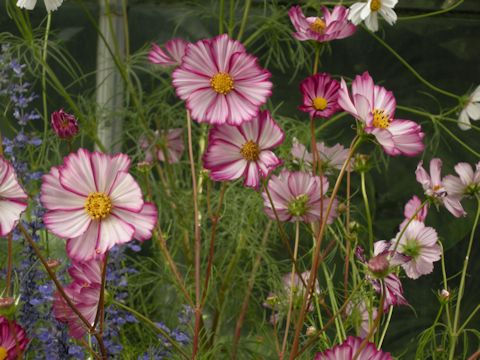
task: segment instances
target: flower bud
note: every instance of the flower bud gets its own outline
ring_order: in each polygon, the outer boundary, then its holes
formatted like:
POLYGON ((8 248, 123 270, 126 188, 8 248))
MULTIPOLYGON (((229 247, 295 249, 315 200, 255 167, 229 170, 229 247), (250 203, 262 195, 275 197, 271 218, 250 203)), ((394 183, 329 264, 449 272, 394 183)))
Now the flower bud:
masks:
POLYGON ((317 334, 317 330, 316 327, 312 326, 309 326, 306 331, 306 335, 309 337, 312 337, 316 335, 317 334))
POLYGON ((444 302, 448 302, 450 299, 451 294, 450 293, 448 290, 444 289, 442 289, 439 295, 440 300, 444 302))
POLYGON ((47 260, 47 266, 48 266, 50 270, 55 271, 61 264, 61 262, 59 260, 55 259, 51 259, 47 260))
POLYGON ((68 140, 74 137, 79 131, 78 123, 76 119, 73 115, 66 113, 63 109, 59 109, 61 110, 56 111, 51 114, 51 121, 52 127, 54 131, 59 138, 68 140))
POLYGON ((363 154, 359 154, 355 157, 354 164, 354 170, 358 172, 368 172, 371 166, 369 160, 370 157, 367 155, 363 154))
POLYGON ((137 168, 140 172, 145 173, 147 173, 151 171, 152 167, 152 163, 148 161, 142 161, 137 164, 137 168))
POLYGON ((15 313, 15 299, 11 297, 7 297, 3 298, 0 298, 0 316, 3 316, 8 318, 15 313))
POLYGON ((372 274, 379 278, 382 278, 388 274, 389 268, 389 262, 386 255, 384 253, 383 255, 379 255, 375 256, 368 261, 368 268, 372 274))

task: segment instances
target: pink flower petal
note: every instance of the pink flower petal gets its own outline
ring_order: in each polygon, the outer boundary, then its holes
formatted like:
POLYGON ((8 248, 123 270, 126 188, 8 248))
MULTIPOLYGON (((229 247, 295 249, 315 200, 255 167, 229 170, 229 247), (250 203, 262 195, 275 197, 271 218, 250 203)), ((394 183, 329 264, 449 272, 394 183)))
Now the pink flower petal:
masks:
POLYGON ((84 208, 77 210, 56 210, 50 211, 45 214, 43 219, 48 230, 57 236, 64 239, 77 237, 85 233, 92 220, 84 208))
POLYGON ((117 207, 130 210, 131 211, 137 212, 141 210, 144 204, 142 194, 139 186, 132 176, 128 173, 123 171, 118 172, 114 181, 111 186, 110 190, 108 193, 111 199, 113 208, 117 207))
POLYGON ((149 239, 152 237, 152 233, 156 223, 157 223, 158 213, 157 209, 155 205, 151 203, 146 203, 142 209, 139 213, 135 213, 130 211, 119 209, 115 209, 113 212, 114 215, 126 222, 133 225, 135 228, 135 232, 133 236, 136 240, 144 241, 149 239))

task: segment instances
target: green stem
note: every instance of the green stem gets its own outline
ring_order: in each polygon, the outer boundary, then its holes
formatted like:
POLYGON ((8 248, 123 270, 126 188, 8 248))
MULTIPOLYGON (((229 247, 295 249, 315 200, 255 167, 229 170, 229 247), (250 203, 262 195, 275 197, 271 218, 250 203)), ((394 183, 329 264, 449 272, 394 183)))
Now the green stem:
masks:
POLYGON ((378 343, 378 349, 380 349, 381 348, 389 326, 393 312, 393 306, 390 306, 389 312, 387 318, 385 325, 378 343))
POLYGON ((367 221, 370 253, 371 252, 373 252, 373 244, 374 240, 373 227, 372 220, 369 203, 368 196, 366 188, 365 173, 363 170, 361 173, 361 189, 364 202, 365 209, 367 221))
POLYGON ((320 43, 318 43, 315 47, 314 61, 312 74, 315 75, 318 71, 318 67, 320 59, 320 56, 322 44, 320 43))
MULTIPOLYGON (((229 37, 232 37, 235 26, 235 0, 230 0, 229 5, 229 20, 228 31, 229 37)), ((245 44, 244 44, 245 46, 247 45, 245 44)))
POLYGON ((471 320, 476 314, 480 309, 480 304, 478 304, 476 308, 470 314, 461 327, 459 328, 458 333, 461 333, 465 328, 471 320))
POLYGON ((223 34, 224 30, 224 20, 225 0, 220 0, 219 9, 219 34, 223 34))
POLYGON ((452 331, 451 338, 451 345, 449 355, 449 360, 453 360, 454 358, 455 351, 457 339, 459 334, 458 329, 458 325, 460 318, 461 302, 464 294, 467 270, 475 233, 479 222, 480 216, 480 196, 477 195, 477 210, 475 219, 473 227, 471 232, 466 254, 461 275, 460 285, 458 293, 452 331))
POLYGON ((242 20, 239 32, 237 38, 238 41, 241 41, 242 36, 243 36, 248 18, 249 13, 252 1, 253 0, 246 0, 245 3, 244 11, 242 20))
POLYGON ((446 96, 460 100, 459 96, 447 91, 440 88, 434 85, 428 81, 417 72, 410 64, 391 47, 382 39, 374 33, 369 31, 364 27, 363 27, 365 31, 375 39, 403 64, 416 78, 426 86, 435 91, 446 96))
POLYGON ((46 26, 44 39, 42 53, 42 72, 41 76, 42 94, 43 113, 44 121, 44 132, 41 150, 40 153, 40 157, 42 160, 46 148, 48 133, 49 123, 48 119, 47 96, 46 71, 47 72, 46 66, 47 62, 48 50, 48 42, 51 24, 51 12, 48 12, 47 17, 47 22, 46 26))
POLYGON ((185 359, 189 359, 188 355, 180 346, 166 331, 159 327, 152 321, 147 317, 138 312, 134 309, 122 303, 112 299, 112 304, 113 304, 132 314, 145 323, 149 325, 157 332, 168 340, 171 344, 185 359))
POLYGON ((439 121, 434 122, 437 124, 447 133, 455 140, 466 150, 474 155, 478 158, 480 158, 480 153, 476 151, 469 146, 465 143, 450 130, 443 124, 439 121))
POLYGON ((404 21, 421 19, 442 14, 449 12, 454 9, 460 5, 465 1, 463 0, 459 0, 457 3, 448 8, 441 10, 430 12, 423 14, 411 16, 402 17, 398 17, 397 21, 404 21))

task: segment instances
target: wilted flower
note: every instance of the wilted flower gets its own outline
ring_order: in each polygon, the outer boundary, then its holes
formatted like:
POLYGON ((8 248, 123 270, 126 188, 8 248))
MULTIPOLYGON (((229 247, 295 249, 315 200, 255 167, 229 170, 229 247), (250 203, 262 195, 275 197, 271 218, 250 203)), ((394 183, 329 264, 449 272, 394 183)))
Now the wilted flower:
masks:
POLYGON ((451 213, 456 217, 465 216, 466 214, 459 200, 459 197, 449 194, 441 177, 441 172, 442 162, 440 158, 435 158, 430 161, 430 173, 429 175, 423 167, 423 163, 421 160, 416 169, 416 179, 422 186, 425 191, 425 194, 436 204, 441 204, 451 213))
POLYGON ((400 239, 399 236, 403 230, 400 231, 392 242, 399 242, 397 250, 411 259, 402 265, 408 277, 416 279, 422 275, 428 274, 433 271, 433 262, 437 261, 440 259, 442 251, 439 245, 437 244, 438 236, 434 228, 425 226, 423 222, 413 220, 406 229, 400 239))
MULTIPOLYGON (((63 0, 44 0, 44 2, 47 12, 50 12, 56 10, 60 7, 63 2, 63 0)), ((37 2, 37 0, 18 0, 16 5, 21 8, 24 8, 28 10, 33 10, 37 2)))
POLYGON ((475 121, 480 119, 480 84, 472 93, 465 102, 464 106, 460 113, 458 121, 458 125, 460 129, 464 130, 468 130, 471 128, 471 124, 470 119, 475 121))
POLYGON ((338 102, 342 108, 363 123, 365 132, 374 135, 379 144, 381 145, 386 153, 391 156, 403 155, 410 156, 415 156, 421 153, 425 149, 422 140, 424 136, 420 125, 410 120, 405 120, 395 119, 394 115, 396 108, 396 101, 392 92, 380 86, 374 84, 373 80, 367 71, 361 75, 357 75, 352 83, 352 94, 351 98, 345 82, 342 78, 338 102))
POLYGON ((363 21, 370 31, 375 32, 378 30, 378 13, 386 20, 388 24, 393 25, 397 19, 397 15, 393 9, 399 0, 369 0, 366 2, 359 2, 352 5, 349 10, 348 19, 352 21, 356 26, 363 21))
POLYGON ((271 117, 269 111, 262 111, 257 118, 240 126, 218 125, 210 129, 208 147, 203 159, 204 167, 210 171, 210 177, 216 181, 230 181, 243 177, 245 186, 256 188, 260 185, 260 178, 265 178, 277 167, 281 164, 281 160, 277 158, 271 149, 281 144, 284 139, 284 133, 278 125, 271 117))
POLYGON ((70 257, 78 261, 84 261, 92 259, 99 255, 103 254, 117 244, 123 244, 135 238, 139 240, 146 240, 150 238, 157 219, 157 211, 155 205, 144 202, 140 187, 134 179, 128 172, 130 165, 130 158, 122 153, 112 156, 97 152, 91 153, 84 149, 80 149, 77 153, 72 153, 64 159, 64 164, 60 167, 52 167, 51 172, 43 177, 41 192, 41 200, 47 211, 43 218, 47 229, 59 237, 67 239, 67 251, 70 257))
POLYGON ((314 360, 353 360, 356 355, 356 360, 392 360, 391 354, 378 350, 374 344, 368 341, 366 345, 360 352, 358 352, 364 339, 350 336, 345 341, 345 342, 321 353, 317 353, 314 360))
POLYGON ((225 34, 207 40, 203 40, 188 46, 182 64, 173 72, 173 84, 179 97, 186 102, 186 106, 190 112, 193 119, 199 122, 206 122, 212 124, 221 124, 240 125, 244 122, 252 120, 258 114, 260 106, 264 104, 271 93, 272 84, 269 80, 271 74, 259 66, 256 58, 248 53, 240 42, 231 39, 225 34))
POLYGON ((6 318, 0 315, 0 359, 5 360, 13 360, 21 358, 23 352, 26 348, 29 342, 29 341, 23 328, 14 321, 6 318))
POLYGON ((340 106, 338 104, 338 91, 340 87, 339 82, 331 78, 329 74, 325 73, 320 73, 309 77, 300 83, 300 89, 303 95, 303 105, 299 107, 300 110, 309 113, 311 118, 327 118, 331 116, 335 113, 341 110, 340 106))
POLYGON ((462 162, 463 163, 458 163, 455 167, 455 171, 460 176, 448 175, 443 179, 444 185, 448 195, 457 198, 461 199, 465 196, 474 196, 480 192, 480 162, 476 163, 475 171, 470 164, 462 162))
POLYGON ((323 18, 317 17, 305 17, 300 7, 301 6, 293 6, 289 11, 289 17, 296 31, 293 35, 298 41, 314 40, 320 42, 325 42, 337 39, 342 39, 350 36, 356 31, 356 27, 347 20, 348 10, 342 6, 335 6, 330 14, 328 7, 322 6, 323 18))
POLYGON ((181 64, 184 54, 185 56, 186 48, 191 44, 182 39, 170 39, 165 45, 165 51, 156 44, 154 42, 148 55, 148 58, 151 63, 157 64, 166 67, 173 66, 177 66, 181 64))
POLYGON ((78 133, 79 129, 77 119, 73 115, 66 113, 63 109, 59 109, 61 110, 56 111, 51 114, 51 121, 52 127, 54 131, 59 138, 66 139, 70 139, 74 137, 78 133))
POLYGON ((0 155, 0 236, 5 236, 12 231, 20 218, 21 213, 27 208, 27 203, 28 199, 27 195, 18 182, 15 172, 11 164, 0 155))
MULTIPOLYGON (((268 183, 268 189, 271 196, 272 203, 266 192, 262 192, 266 214, 272 219, 276 219, 275 211, 280 221, 288 221, 292 222, 299 221, 310 223, 320 220, 320 212, 322 202, 323 204, 323 216, 325 216, 330 198, 325 197, 329 184, 326 177, 321 178, 304 172, 291 172, 284 170, 277 176, 273 175, 268 183), (323 184, 321 195, 321 180, 323 184)), ((329 224, 333 222, 336 216, 337 201, 335 199, 327 221, 329 224)))

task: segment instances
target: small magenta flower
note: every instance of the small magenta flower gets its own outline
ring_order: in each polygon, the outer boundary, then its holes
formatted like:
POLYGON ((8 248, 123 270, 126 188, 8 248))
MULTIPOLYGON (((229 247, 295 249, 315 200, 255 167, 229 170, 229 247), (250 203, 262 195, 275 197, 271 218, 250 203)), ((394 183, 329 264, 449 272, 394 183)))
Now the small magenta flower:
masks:
MULTIPOLYGON (((305 172, 290 172, 284 169, 279 176, 272 176, 268 184, 268 189, 272 202, 271 202, 266 192, 262 192, 266 214, 272 219, 276 219, 275 211, 280 221, 288 221, 292 222, 299 221, 310 223, 320 220, 321 205, 323 202, 323 216, 325 216, 330 198, 325 196, 329 186, 327 178, 315 176, 305 172), (319 185, 322 180, 323 186, 319 185), (324 192, 321 194, 321 187, 324 192)), ((337 202, 335 198, 327 221, 328 225, 332 223, 336 217, 337 202)))
POLYGON ((148 55, 148 60, 152 63, 160 65, 164 67, 177 66, 181 64, 183 56, 185 55, 186 50, 190 43, 182 39, 170 39, 165 45, 165 52, 161 47, 154 43, 153 43, 150 51, 148 55))
POLYGON ((474 196, 480 193, 480 162, 477 163, 474 170, 471 165, 463 162, 459 163, 455 166, 455 171, 458 175, 458 177, 453 175, 447 175, 443 180, 445 188, 447 191, 448 195, 461 199, 466 196, 474 196))
POLYGON ((59 138, 64 139, 70 139, 77 135, 79 131, 78 123, 76 118, 72 114, 66 113, 63 109, 59 109, 61 110, 56 111, 51 114, 51 124, 54 131, 59 138))
POLYGON ((337 345, 332 348, 320 353, 316 353, 315 360, 353 360, 356 355, 356 360, 393 360, 391 354, 377 349, 374 343, 368 342, 364 348, 360 350, 361 345, 364 340, 363 338, 349 336, 344 343, 337 345))
POLYGON ((344 79, 341 80, 341 84, 338 101, 340 106, 363 124, 365 133, 374 135, 377 141, 388 155, 393 156, 403 155, 408 156, 416 156, 423 152, 424 148, 423 140, 424 134, 419 124, 409 120, 402 120, 394 118, 396 107, 396 101, 392 92, 380 86, 374 84, 373 80, 367 71, 361 75, 357 75, 353 81, 352 86, 351 97, 344 79))
POLYGON ((429 197, 436 205, 443 205, 451 213, 456 217, 467 216, 460 202, 460 198, 457 196, 449 194, 441 177, 442 160, 438 158, 435 158, 430 161, 430 174, 424 169, 422 160, 418 165, 416 171, 416 179, 422 186, 425 192, 425 195, 429 197))
POLYGON ((296 31, 293 35, 297 40, 302 41, 312 40, 320 42, 326 42, 338 39, 342 39, 351 36, 356 30, 356 26, 349 22, 347 18, 348 14, 348 10, 342 6, 334 6, 332 13, 326 6, 322 6, 323 18, 317 17, 306 17, 299 6, 293 6, 289 11, 289 17, 296 31))
POLYGON ((0 316, 0 360, 11 360, 20 359, 29 342, 25 330, 13 320, 8 320, 7 318, 0 316))
POLYGON ((28 196, 18 182, 13 166, 6 160, 0 156, 0 236, 5 236, 11 232, 19 220, 22 213, 27 207, 28 196))
POLYGON ((185 101, 192 118, 201 123, 238 125, 251 120, 258 116, 260 106, 266 102, 271 93, 272 83, 269 81, 271 74, 259 66, 257 58, 247 53, 243 45, 224 34, 211 39, 202 40, 188 46, 181 65, 173 73, 173 84, 179 97, 185 101))
POLYGON ((283 162, 270 150, 282 143, 284 139, 284 133, 278 125, 271 117, 269 111, 262 111, 257 118, 240 126, 218 125, 210 129, 208 147, 203 159, 204 167, 210 171, 210 177, 216 181, 231 181, 243 177, 245 187, 259 188, 261 178, 265 178, 277 167, 283 162))
POLYGON ((300 89, 303 95, 303 105, 299 107, 300 110, 309 113, 311 118, 327 118, 331 116, 335 113, 341 110, 340 106, 338 104, 338 91, 340 87, 339 82, 331 78, 329 74, 325 73, 320 73, 309 77, 300 83, 300 89))

